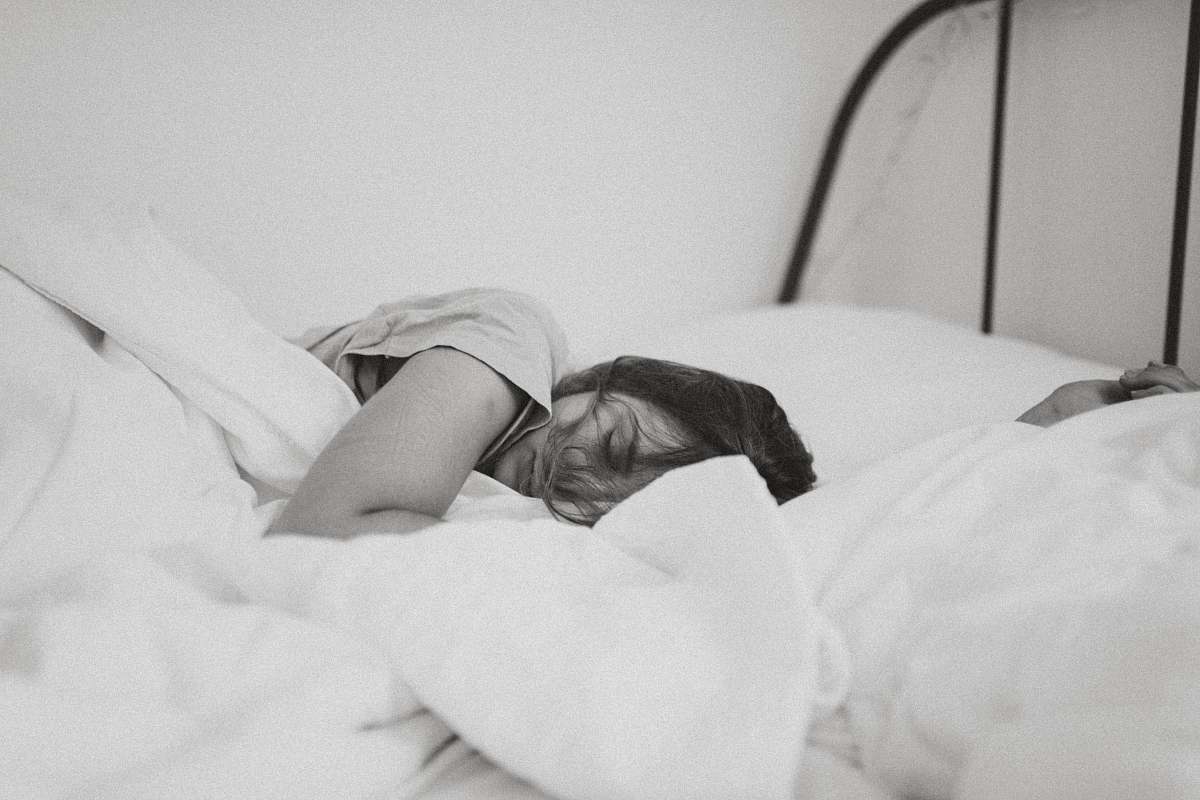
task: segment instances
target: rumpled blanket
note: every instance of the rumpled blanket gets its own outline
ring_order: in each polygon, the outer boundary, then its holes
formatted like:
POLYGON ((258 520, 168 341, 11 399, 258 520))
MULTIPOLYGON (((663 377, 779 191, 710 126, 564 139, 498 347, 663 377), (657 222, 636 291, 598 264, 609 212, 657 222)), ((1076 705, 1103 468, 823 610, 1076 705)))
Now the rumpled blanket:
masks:
POLYGON ((785 515, 800 535, 789 540, 823 611, 844 635, 854 672, 842 712, 864 770, 902 796, 991 800, 1002 798, 1132 798, 1147 800, 1200 796, 1200 393, 1143 398, 1083 414, 1045 430, 1017 423, 982 425, 938 437, 785 506, 785 515))
POLYGON ((714 459, 656 480, 588 531, 550 520, 537 505, 473 476, 445 523, 413 536, 371 535, 348 542, 260 534, 322 445, 356 408, 345 386, 313 359, 257 325, 241 304, 148 225, 127 227, 61 206, 31 205, 0 195, 0 488, 0 796, 30 798, 370 797, 643 798, 770 798, 831 796, 850 784, 827 780, 851 763, 897 795, 937 799, 1200 797, 1200 394, 1148 398, 1087 413, 1045 431, 1011 422, 955 430, 778 507, 744 458, 714 459))
POLYGON ((450 777, 482 762, 499 764, 511 792, 572 798, 782 798, 790 796, 813 708, 837 703, 845 675, 835 674, 837 636, 812 606, 787 557, 783 516, 746 460, 722 458, 655 484, 591 531, 534 515, 523 499, 461 497, 449 522, 411 536, 372 535, 345 542, 293 536, 260 537, 279 502, 356 405, 343 384, 316 361, 255 323, 238 301, 148 224, 126 227, 78 206, 33 204, 0 195, 0 304, 6 333, 0 345, 0 479, 5 499, 0 505, 0 796, 29 798, 412 797, 445 790, 450 777))

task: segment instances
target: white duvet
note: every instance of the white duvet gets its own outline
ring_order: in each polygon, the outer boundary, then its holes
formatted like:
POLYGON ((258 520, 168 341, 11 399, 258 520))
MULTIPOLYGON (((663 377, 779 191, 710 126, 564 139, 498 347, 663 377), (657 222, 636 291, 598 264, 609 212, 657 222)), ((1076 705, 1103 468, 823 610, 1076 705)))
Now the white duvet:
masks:
POLYGON ((799 498, 783 508, 797 536, 790 540, 819 598, 818 606, 844 634, 854 671, 843 714, 866 770, 898 792, 924 797, 1003 798, 1180 798, 1200 796, 1200 393, 1147 398, 1075 417, 1046 431, 1017 423, 984 425, 947 434, 880 462, 854 477, 799 498))
POLYGON ((1200 794, 1200 395, 1159 398, 1109 408, 1044 431, 1009 422, 951 431, 778 508, 744 459, 721 459, 675 472, 621 506, 592 531, 565 526, 477 477, 444 524, 412 537, 374 536, 347 542, 260 535, 278 502, 355 405, 347 390, 315 361, 257 326, 236 301, 147 226, 128 231, 0 197, 0 305, 5 333, 0 343, 0 601, 0 797, 408 797, 751 798, 854 796, 812 765, 861 762, 865 775, 899 793, 931 797, 1185 797, 1200 794))
POLYGON ((231 295, 179 255, 150 225, 126 229, 62 209, 4 199, 0 293, 6 332, 0 354, 3 417, 0 660, 0 797, 446 797, 486 776, 517 796, 534 796, 518 778, 560 798, 789 796, 809 715, 823 696, 818 673, 824 640, 837 638, 809 606, 786 557, 783 518, 748 463, 727 460, 702 466, 712 480, 666 480, 590 531, 556 522, 478 476, 452 510, 453 521, 417 535, 363 537, 351 542, 261 534, 276 505, 259 499, 294 486, 321 445, 357 407, 342 383, 315 360, 257 326, 231 295), (474 748, 506 770, 491 772, 474 748))

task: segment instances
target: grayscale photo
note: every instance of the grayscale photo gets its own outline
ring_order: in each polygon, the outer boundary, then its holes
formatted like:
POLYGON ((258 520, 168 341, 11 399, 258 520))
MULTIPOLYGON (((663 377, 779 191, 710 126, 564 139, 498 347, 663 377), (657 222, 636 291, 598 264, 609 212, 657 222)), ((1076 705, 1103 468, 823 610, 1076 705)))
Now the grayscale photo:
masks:
POLYGON ((1196 800, 1200 794, 1200 203, 1193 195, 1200 54, 1200 0, 0 0, 0 800, 1196 800))

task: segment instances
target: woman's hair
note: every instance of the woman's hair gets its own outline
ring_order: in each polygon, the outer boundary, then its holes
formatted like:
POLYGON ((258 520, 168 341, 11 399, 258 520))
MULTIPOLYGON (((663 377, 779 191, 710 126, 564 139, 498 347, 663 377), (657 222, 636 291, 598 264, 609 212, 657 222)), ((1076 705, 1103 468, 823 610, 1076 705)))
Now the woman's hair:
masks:
POLYGON ((671 469, 718 456, 743 455, 750 459, 779 504, 810 490, 817 479, 812 467, 813 459, 770 392, 760 386, 711 371, 662 360, 632 356, 624 356, 563 377, 553 388, 553 399, 594 391, 588 412, 569 425, 554 428, 549 435, 541 470, 543 500, 556 517, 591 526, 616 504, 671 469), (598 443, 570 443, 571 437, 606 404, 632 421, 633 438, 610 434, 598 443), (656 412, 649 423, 632 412, 630 399, 656 412))

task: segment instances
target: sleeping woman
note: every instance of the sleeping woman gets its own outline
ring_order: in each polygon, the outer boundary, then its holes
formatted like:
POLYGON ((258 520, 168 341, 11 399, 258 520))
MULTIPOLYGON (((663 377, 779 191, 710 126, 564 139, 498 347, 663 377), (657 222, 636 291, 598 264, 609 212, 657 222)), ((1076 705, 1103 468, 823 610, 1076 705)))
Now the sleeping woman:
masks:
POLYGON ((670 469, 721 455, 747 455, 780 503, 809 490, 816 480, 810 455, 772 395, 762 387, 708 371, 659 360, 626 356, 564 376, 567 345, 560 329, 546 308, 529 296, 498 289, 470 289, 439 295, 413 297, 377 308, 368 318, 343 326, 307 332, 298 342, 340 376, 364 405, 324 448, 269 531, 348 537, 365 532, 411 532, 434 524, 447 510, 473 469, 523 494, 540 498, 557 517, 590 526, 613 506, 670 469))
MULTIPOLYGON (((549 312, 530 296, 498 289, 471 289, 434 296, 417 296, 378 308, 367 318, 347 325, 307 332, 299 342, 347 383, 364 406, 329 442, 269 530, 346 538, 364 532, 414 532, 435 523, 446 511, 474 469, 525 495, 540 498, 556 517, 587 525, 668 470, 721 455, 744 455, 752 462, 779 504, 810 490, 816 481, 813 459, 770 392, 762 387, 713 372, 660 360, 628 356, 565 375, 566 341, 549 312)), ((1044 427, 1083 412, 1150 393, 1200 389, 1177 367, 1152 364, 1112 380, 1067 383, 1017 420, 1044 427)))

